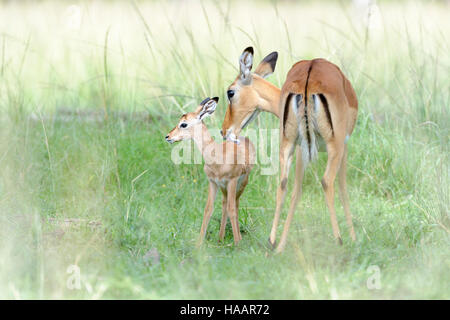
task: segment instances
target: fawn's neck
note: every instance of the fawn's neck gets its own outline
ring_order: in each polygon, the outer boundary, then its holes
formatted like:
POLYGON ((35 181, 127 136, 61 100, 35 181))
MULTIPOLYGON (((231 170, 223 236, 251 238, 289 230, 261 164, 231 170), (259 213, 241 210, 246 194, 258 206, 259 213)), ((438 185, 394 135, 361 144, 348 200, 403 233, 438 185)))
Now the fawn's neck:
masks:
POLYGON ((197 147, 201 153, 206 163, 210 163, 214 162, 213 155, 210 149, 210 148, 215 146, 215 142, 211 135, 210 134, 206 126, 203 122, 200 123, 201 129, 201 130, 196 131, 194 134, 193 139, 197 147))

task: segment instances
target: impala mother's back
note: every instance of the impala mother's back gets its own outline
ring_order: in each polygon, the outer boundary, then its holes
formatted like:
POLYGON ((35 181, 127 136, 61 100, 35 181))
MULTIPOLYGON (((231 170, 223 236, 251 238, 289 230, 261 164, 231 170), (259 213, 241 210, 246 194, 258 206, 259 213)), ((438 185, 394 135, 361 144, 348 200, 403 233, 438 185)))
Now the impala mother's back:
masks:
POLYGON ((328 160, 322 182, 326 201, 330 214, 334 237, 342 244, 342 241, 336 217, 334 205, 334 180, 339 170, 339 193, 344 209, 352 240, 356 238, 349 208, 346 184, 347 142, 355 126, 358 107, 356 95, 349 81, 337 66, 324 59, 303 60, 293 65, 281 90, 263 78, 274 71, 278 55, 272 52, 259 64, 254 73, 250 72, 253 65, 253 48, 247 47, 241 55, 239 61, 240 73, 228 89, 229 104, 222 127, 222 136, 233 139, 261 110, 271 112, 279 117, 280 125, 280 182, 277 189, 275 213, 269 240, 275 247, 276 233, 281 211, 286 194, 289 171, 292 162, 294 149, 296 148, 296 164, 295 183, 288 215, 277 251, 283 250, 294 211, 302 191, 301 187, 305 168, 309 162, 317 157, 317 139, 323 139, 326 145, 328 160))

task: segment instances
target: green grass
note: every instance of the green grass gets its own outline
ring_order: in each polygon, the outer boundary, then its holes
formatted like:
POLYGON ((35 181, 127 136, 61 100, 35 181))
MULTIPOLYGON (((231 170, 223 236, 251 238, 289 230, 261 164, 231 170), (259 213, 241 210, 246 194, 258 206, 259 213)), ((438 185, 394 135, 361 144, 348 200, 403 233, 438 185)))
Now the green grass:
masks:
MULTIPOLYGON (((67 9, 62 3, 50 2, 15 4, 1 3, 0 22, 0 298, 65 298, 230 299, 288 299, 449 298, 450 237, 449 200, 449 104, 450 98, 448 8, 441 2, 380 2, 380 23, 371 29, 365 28, 360 13, 350 5, 340 6, 334 3, 210 2, 188 3, 137 2, 137 6, 118 2, 81 2, 81 29, 71 30, 61 21, 67 9), (338 64, 353 83, 361 105, 357 125, 350 142, 348 183, 357 241, 350 241, 341 204, 335 201, 344 245, 335 245, 320 183, 326 161, 326 153, 306 171, 303 195, 291 228, 286 252, 276 256, 266 247, 273 216, 278 175, 263 177, 257 164, 242 199, 239 216, 243 241, 235 248, 229 224, 224 244, 218 244, 221 203, 219 195, 203 248, 195 248, 207 194, 207 182, 201 165, 172 164, 170 147, 163 138, 183 112, 189 111, 206 96, 220 95, 221 101, 214 116, 206 121, 210 129, 219 127, 225 112, 225 89, 236 76, 238 56, 247 45, 255 46, 256 62, 275 49, 281 54, 271 81, 280 87, 290 66, 301 58, 324 57, 338 64), (81 273, 81 290, 70 290, 67 286, 69 265, 78 265, 81 273), (381 289, 369 290, 367 286, 371 265, 380 267, 381 289), (153 248, 159 253, 159 262, 145 256, 153 248), (64 121, 68 111, 75 112, 64 121)), ((278 120, 266 113, 249 127, 277 128, 278 120)))

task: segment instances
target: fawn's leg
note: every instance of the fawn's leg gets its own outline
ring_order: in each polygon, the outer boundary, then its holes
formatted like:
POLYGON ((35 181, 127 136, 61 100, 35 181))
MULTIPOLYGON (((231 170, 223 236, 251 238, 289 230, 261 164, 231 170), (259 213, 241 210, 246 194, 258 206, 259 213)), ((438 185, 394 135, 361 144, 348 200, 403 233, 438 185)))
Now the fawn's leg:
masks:
POLYGON ((283 251, 286 243, 288 233, 293 216, 299 200, 301 196, 302 192, 302 182, 304 174, 304 171, 302 157, 302 152, 300 147, 296 147, 296 168, 295 175, 294 188, 292 192, 290 207, 281 238, 278 246, 276 251, 279 252, 283 251))
POLYGON ((237 182, 238 178, 233 178, 235 179, 231 179, 228 183, 227 190, 228 198, 227 209, 230 219, 232 227, 235 245, 237 245, 240 240, 241 236, 240 237, 240 232, 237 220, 236 201, 236 194, 237 182))
MULTIPOLYGON (((236 195, 236 213, 237 213, 236 217, 237 221, 237 225, 239 229, 240 230, 238 218, 239 216, 239 209, 240 197, 244 191, 246 186, 247 186, 248 182, 249 173, 248 173, 243 177, 236 195)), ((242 237, 240 233, 240 240, 242 240, 242 237)))
POLYGON ((223 241, 225 234, 225 230, 228 216, 227 209, 227 194, 226 190, 223 191, 222 208, 222 215, 220 227, 219 236, 219 241, 223 241))
POLYGON ((347 158, 348 148, 346 143, 344 146, 344 150, 339 171, 339 196, 345 212, 346 218, 347 223, 349 228, 351 238, 354 242, 356 239, 356 237, 352 221, 352 217, 350 212, 349 203, 349 199, 347 191, 346 175, 347 167, 347 158))
POLYGON ((236 213, 235 217, 237 229, 239 230, 239 241, 242 240, 242 236, 240 232, 240 228, 239 221, 238 216, 239 218, 239 199, 236 199, 236 213))
POLYGON ((248 173, 242 178, 241 183, 239 189, 238 191, 237 189, 236 199, 238 200, 244 191, 246 186, 247 186, 248 182, 249 173, 248 173))
POLYGON ((277 190, 276 199, 276 206, 274 218, 269 240, 270 244, 273 246, 275 246, 277 228, 287 189, 289 171, 292 161, 293 152, 295 143, 295 139, 288 139, 287 137, 283 137, 281 142, 280 151, 280 167, 281 171, 280 178, 280 183, 277 190))
POLYGON ((214 183, 210 181, 209 184, 208 197, 206 205, 204 211, 204 215, 200 233, 200 235, 199 239, 197 243, 197 247, 201 245, 204 239, 209 222, 214 206, 214 202, 217 192, 217 185, 214 183))

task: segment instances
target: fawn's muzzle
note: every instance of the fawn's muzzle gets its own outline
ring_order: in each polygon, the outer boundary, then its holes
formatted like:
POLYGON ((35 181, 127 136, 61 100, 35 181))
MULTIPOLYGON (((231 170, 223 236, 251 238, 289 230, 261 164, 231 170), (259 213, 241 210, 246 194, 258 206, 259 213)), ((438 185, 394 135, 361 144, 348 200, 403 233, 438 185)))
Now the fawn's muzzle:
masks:
POLYGON ((171 139, 169 139, 169 135, 167 135, 166 134, 165 139, 167 142, 172 144, 174 141, 171 139))

